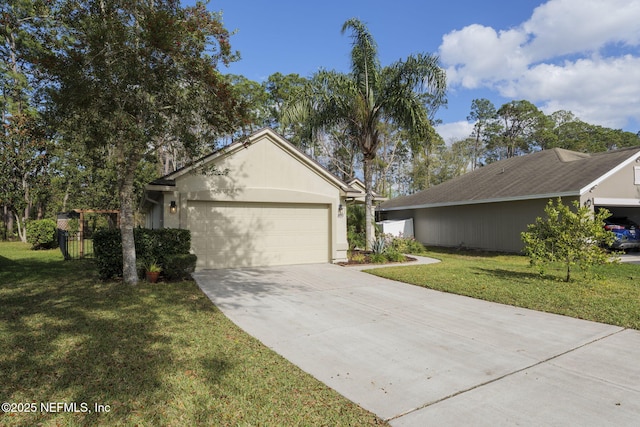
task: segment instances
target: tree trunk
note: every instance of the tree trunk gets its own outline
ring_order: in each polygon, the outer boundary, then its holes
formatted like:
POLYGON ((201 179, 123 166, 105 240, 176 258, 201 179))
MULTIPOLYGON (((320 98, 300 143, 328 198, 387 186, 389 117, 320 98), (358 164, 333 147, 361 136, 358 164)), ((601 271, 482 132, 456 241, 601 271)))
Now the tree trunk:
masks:
POLYGON ((373 159, 366 155, 365 155, 363 160, 364 166, 365 192, 365 236, 366 244, 365 248, 367 251, 371 249, 371 245, 375 237, 375 234, 373 230, 373 220, 372 215, 373 199, 372 186, 373 188, 372 179, 372 167, 371 163, 373 159))
POLYGON ((19 216, 17 213, 14 213, 15 219, 17 224, 18 234, 19 238, 22 243, 27 243, 26 228, 26 222, 23 227, 23 224, 19 216))
POLYGON ((14 217, 9 207, 5 206, 5 211, 6 225, 5 240, 8 240, 9 238, 13 238, 14 222, 14 217), (7 233, 9 234, 7 237, 7 233))
POLYGON ((138 282, 134 234, 134 171, 127 171, 120 186, 120 227, 122 239, 123 273, 123 277, 124 283, 135 286, 138 282))

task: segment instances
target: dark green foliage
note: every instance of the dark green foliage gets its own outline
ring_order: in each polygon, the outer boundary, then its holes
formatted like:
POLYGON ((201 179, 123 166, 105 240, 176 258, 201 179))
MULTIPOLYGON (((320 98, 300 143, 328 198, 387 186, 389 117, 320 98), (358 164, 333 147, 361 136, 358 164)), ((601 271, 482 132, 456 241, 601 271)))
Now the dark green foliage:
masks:
POLYGON ((196 254, 178 254, 167 256, 163 264, 164 272, 164 277, 168 280, 174 281, 175 280, 186 280, 190 279, 190 275, 195 269, 197 258, 196 254))
POLYGON ((370 256, 370 262, 374 264, 383 264, 387 262, 387 258, 384 253, 372 253, 370 256))
POLYGON ((122 256, 121 235, 120 230, 100 230, 95 232, 93 237, 94 245, 94 254, 100 278, 104 280, 122 275, 122 256))
MULTIPOLYGON (((143 275, 146 264, 153 260, 162 266, 165 273, 165 278, 170 279, 186 278, 193 269, 189 270, 191 265, 195 266, 195 259, 191 261, 192 257, 181 257, 189 254, 191 236, 189 230, 177 229, 156 229, 156 230, 137 228, 134 232, 137 262, 136 263, 138 274, 143 275), (184 270, 178 271, 183 266, 184 270)), ((94 251, 100 277, 105 280, 122 275, 122 251, 120 230, 99 230, 94 235, 94 251)))
POLYGON ((365 234, 365 214, 363 205, 350 205, 347 209, 347 238, 349 245, 349 249, 352 250, 356 248, 360 248, 362 249, 366 247, 365 234))
POLYGON ((387 250, 384 254, 388 262, 404 262, 405 258, 404 254, 400 252, 392 247, 391 247, 387 249, 387 250))
POLYGON ((36 250, 41 249, 51 249, 57 246, 56 234, 57 228, 55 221, 48 219, 41 220, 30 221, 26 224, 27 238, 28 243, 32 244, 32 249, 36 250))

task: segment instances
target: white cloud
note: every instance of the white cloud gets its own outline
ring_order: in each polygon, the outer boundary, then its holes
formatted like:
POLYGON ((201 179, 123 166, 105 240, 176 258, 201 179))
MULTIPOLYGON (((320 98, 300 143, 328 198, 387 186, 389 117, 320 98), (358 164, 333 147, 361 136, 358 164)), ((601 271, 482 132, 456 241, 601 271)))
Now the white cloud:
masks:
POLYGON ((584 121, 614 127, 623 127, 631 120, 640 121, 640 0, 551 0, 533 10, 531 19, 509 30, 498 30, 476 24, 446 34, 440 47, 440 56, 447 69, 449 85, 453 88, 473 89, 483 87, 497 91, 503 97, 514 99, 527 99, 550 113, 559 109, 570 110, 584 121))
POLYGON ((440 51, 441 60, 446 64, 451 64, 447 71, 447 76, 450 83, 459 84, 466 88, 475 88, 497 80, 516 77, 526 66, 528 62, 522 54, 521 46, 526 40, 526 34, 520 31, 513 30, 497 32, 492 28, 474 24, 457 31, 452 32, 444 36, 440 51))
POLYGON ((640 57, 627 56, 605 60, 600 58, 592 59, 583 59, 572 62, 566 62, 560 65, 543 64, 532 67, 523 77, 504 91, 507 96, 539 101, 544 111, 549 114, 560 109, 569 110, 584 121, 616 128, 624 127, 629 117, 640 118, 640 57))
POLYGON ((535 37, 526 49, 533 53, 536 59, 546 59, 554 56, 584 52, 591 52, 602 48, 609 43, 619 43, 637 45, 640 40, 639 20, 640 14, 640 1, 633 0, 552 0, 536 8, 530 20, 521 25, 523 31, 535 37))
POLYGON ((436 132, 442 137, 445 142, 449 145, 454 142, 462 140, 470 136, 473 130, 473 124, 466 121, 459 121, 450 123, 439 125, 435 127, 436 132))

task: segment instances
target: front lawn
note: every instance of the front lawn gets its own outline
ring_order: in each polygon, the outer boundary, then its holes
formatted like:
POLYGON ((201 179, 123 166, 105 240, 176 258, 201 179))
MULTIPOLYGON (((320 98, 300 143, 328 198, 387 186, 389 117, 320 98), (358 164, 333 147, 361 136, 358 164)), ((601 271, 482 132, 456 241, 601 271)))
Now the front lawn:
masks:
POLYGON ((597 277, 589 277, 577 272, 570 283, 562 282, 565 272, 561 266, 543 276, 529 266, 529 260, 524 256, 469 252, 458 252, 439 249, 431 249, 423 255, 443 260, 436 264, 367 270, 372 274, 433 289, 490 301, 554 313, 636 329, 640 329, 640 265, 628 264, 612 264, 596 268, 597 277))
POLYGON ((0 412, 0 426, 103 425, 177 426, 200 425, 375 425, 383 422, 300 370, 236 327, 206 298, 193 282, 149 284, 143 281, 136 289, 117 283, 99 281, 91 260, 64 261, 59 251, 30 251, 27 245, 0 242, 0 401, 14 403, 11 413, 0 412))

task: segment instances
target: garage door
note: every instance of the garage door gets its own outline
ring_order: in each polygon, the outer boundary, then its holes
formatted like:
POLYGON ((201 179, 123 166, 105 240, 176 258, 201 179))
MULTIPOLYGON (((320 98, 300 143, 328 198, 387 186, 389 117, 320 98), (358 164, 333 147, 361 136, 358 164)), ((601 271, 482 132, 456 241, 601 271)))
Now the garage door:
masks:
POLYGON ((198 269, 246 267, 328 262, 330 257, 329 205, 312 204, 241 203, 237 202, 201 202, 193 201, 188 203, 188 222, 192 235, 192 249, 198 257, 198 269))

